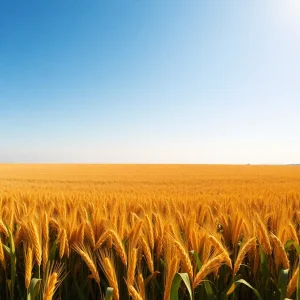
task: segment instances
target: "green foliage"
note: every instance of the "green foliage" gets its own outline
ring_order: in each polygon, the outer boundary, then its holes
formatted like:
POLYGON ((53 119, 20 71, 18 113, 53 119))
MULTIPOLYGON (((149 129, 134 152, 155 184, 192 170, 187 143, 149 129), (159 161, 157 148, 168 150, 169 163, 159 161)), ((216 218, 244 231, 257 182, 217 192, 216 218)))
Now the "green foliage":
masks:
POLYGON ((288 279, 289 269, 284 269, 286 270, 281 270, 280 273, 279 283, 278 285, 281 296, 280 295, 280 300, 282 300, 286 299, 286 295, 287 289, 288 279))
POLYGON ((106 289, 105 300, 112 300, 113 298, 113 288, 109 287, 106 289))
POLYGON ((31 279, 30 285, 28 289, 27 300, 33 300, 37 299, 39 285, 41 281, 41 279, 36 278, 32 278, 34 279, 31 279))
POLYGON ((179 288, 182 281, 184 283, 189 295, 189 299, 193 300, 193 294, 191 285, 189 277, 187 273, 177 273, 174 278, 172 284, 171 290, 171 294, 170 299, 178 300, 179 298, 178 294, 179 288))
POLYGON ((244 279, 240 279, 240 280, 235 281, 232 285, 227 293, 227 295, 229 295, 241 284, 243 284, 253 290, 254 293, 259 300, 263 300, 264 299, 260 296, 259 292, 246 281, 244 279))

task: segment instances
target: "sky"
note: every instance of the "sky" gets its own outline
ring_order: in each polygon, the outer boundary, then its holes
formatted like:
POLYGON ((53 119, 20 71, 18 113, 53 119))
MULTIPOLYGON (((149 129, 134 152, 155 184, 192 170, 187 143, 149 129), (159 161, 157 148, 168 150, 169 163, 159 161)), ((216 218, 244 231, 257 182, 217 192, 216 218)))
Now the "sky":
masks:
POLYGON ((300 163, 300 0, 181 0, 129 0, 125 1, 39 0, 0 1, 0 162, 49 163, 170 163, 279 164, 300 163))

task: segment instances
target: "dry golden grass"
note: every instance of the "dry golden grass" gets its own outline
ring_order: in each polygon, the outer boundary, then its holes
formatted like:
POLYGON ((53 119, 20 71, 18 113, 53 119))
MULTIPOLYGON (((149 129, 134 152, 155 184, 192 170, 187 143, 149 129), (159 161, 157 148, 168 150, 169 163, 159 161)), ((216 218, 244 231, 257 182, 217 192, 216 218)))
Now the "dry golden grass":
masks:
MULTIPOLYGON (((296 289, 299 259, 296 253, 296 246, 289 245, 289 249, 285 248, 289 240, 299 242, 300 206, 300 166, 233 166, 211 165, 0 165, 0 248, 1 276, 12 276, 3 269, 11 269, 10 257, 3 249, 11 246, 9 235, 11 231, 16 249, 16 270, 18 279, 28 290, 31 278, 43 279, 53 261, 60 262, 67 275, 65 281, 57 282, 54 273, 41 283, 48 298, 54 297, 59 284, 71 285, 58 290, 60 299, 77 296, 65 292, 69 289, 77 290, 71 284, 75 277, 90 283, 82 286, 78 281, 77 286, 87 298, 105 294, 104 286, 114 286, 114 298, 129 299, 129 294, 134 299, 168 299, 176 272, 187 272, 195 296, 205 292, 202 283, 207 279, 217 282, 224 272, 224 290, 232 282, 233 276, 240 274, 259 290, 264 292, 264 286, 260 280, 261 250, 266 257, 269 276, 277 283, 281 269, 289 267, 288 294, 291 298, 296 289), (100 252, 108 255, 99 260, 100 252), (161 288, 156 290, 154 282, 161 288)), ((4 279, 1 287, 4 295, 8 294, 4 279)), ((239 297, 247 296, 245 289, 241 288, 239 297)), ((185 299, 184 288, 180 292, 180 298, 185 299)))

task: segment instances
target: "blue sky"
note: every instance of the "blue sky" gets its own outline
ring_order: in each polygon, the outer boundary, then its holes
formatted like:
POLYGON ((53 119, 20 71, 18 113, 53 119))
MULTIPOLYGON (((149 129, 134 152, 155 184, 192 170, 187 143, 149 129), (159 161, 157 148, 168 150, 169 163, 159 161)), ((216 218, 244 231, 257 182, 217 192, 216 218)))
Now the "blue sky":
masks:
POLYGON ((71 1, 67 0, 29 1, 0 1, 0 162, 167 163, 300 163, 300 0, 274 0, 166 1, 129 0, 125 1, 71 1))

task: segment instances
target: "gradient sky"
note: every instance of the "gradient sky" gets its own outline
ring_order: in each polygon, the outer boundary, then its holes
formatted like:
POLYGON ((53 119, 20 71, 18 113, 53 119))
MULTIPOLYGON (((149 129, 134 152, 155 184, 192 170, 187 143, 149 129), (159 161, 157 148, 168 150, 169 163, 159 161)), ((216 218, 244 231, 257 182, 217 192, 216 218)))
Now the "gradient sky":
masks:
POLYGON ((5 0, 0 2, 0 162, 80 162, 109 163, 300 163, 300 0, 225 0, 215 1, 163 0, 93 1, 61 0, 11 1, 5 0))

